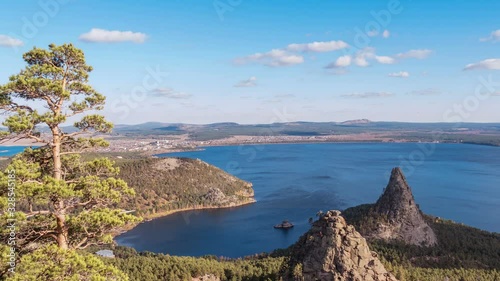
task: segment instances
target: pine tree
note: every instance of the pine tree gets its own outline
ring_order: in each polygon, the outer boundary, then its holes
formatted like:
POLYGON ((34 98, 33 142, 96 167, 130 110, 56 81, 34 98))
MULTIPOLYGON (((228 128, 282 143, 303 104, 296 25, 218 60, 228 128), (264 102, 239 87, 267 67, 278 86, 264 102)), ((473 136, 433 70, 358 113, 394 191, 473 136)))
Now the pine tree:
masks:
POLYGON ((92 67, 86 64, 84 53, 70 43, 59 46, 52 44, 46 49, 34 48, 22 56, 27 66, 19 73, 10 77, 9 82, 0 87, 0 107, 7 116, 3 124, 8 130, 1 132, 1 140, 31 139, 42 146, 34 149, 29 148, 13 159, 4 173, 0 173, 0 200, 2 229, 1 236, 7 244, 9 236, 6 228, 7 219, 16 219, 16 251, 20 254, 27 253, 46 245, 56 244, 60 250, 72 250, 85 248, 92 245, 112 242, 109 232, 128 223, 139 219, 123 210, 114 208, 124 195, 134 195, 134 190, 128 187, 126 182, 116 177, 120 170, 114 166, 114 162, 106 158, 99 158, 84 162, 80 154, 87 149, 109 145, 102 139, 91 137, 95 133, 109 133, 113 125, 100 115, 83 113, 102 109, 105 103, 105 97, 92 88, 88 81, 92 67), (84 116, 71 127, 66 125, 78 115, 84 116))

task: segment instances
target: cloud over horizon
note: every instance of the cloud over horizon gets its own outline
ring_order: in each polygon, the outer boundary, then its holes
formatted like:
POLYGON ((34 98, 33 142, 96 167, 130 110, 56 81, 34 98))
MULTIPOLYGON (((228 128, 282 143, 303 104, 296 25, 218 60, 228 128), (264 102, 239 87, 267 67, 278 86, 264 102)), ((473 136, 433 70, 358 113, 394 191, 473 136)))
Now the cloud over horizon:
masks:
POLYGON ((138 44, 144 43, 147 38, 147 35, 143 33, 137 32, 128 31, 108 30, 97 28, 93 28, 88 32, 80 35, 78 39, 85 42, 98 43, 111 43, 128 42, 132 42, 138 44))

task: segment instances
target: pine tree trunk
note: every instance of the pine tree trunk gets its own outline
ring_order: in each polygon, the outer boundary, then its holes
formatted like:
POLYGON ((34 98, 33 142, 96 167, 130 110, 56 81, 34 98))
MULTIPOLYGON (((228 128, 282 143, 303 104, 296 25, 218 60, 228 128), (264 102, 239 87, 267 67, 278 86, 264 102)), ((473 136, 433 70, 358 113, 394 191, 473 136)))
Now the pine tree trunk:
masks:
MULTIPOLYGON (((56 222, 57 222, 56 233, 58 246, 62 249, 68 249, 68 232, 66 224, 66 214, 64 208, 64 203, 61 199, 57 202, 54 202, 56 222)), ((53 175, 54 179, 58 180, 62 180, 62 166, 60 153, 61 151, 61 138, 58 127, 52 128, 53 140, 52 150, 53 156, 53 162, 54 166, 53 175)))
POLYGON ((57 180, 61 180, 62 177, 61 170, 62 167, 60 154, 61 146, 61 141, 59 131, 57 127, 52 129, 53 139, 52 151, 53 155, 53 166, 54 164, 53 177, 57 180))
POLYGON ((60 248, 66 250, 68 249, 68 234, 67 229, 65 224, 66 220, 64 212, 59 212, 61 213, 56 214, 57 226, 56 230, 57 232, 57 243, 59 247, 60 248))

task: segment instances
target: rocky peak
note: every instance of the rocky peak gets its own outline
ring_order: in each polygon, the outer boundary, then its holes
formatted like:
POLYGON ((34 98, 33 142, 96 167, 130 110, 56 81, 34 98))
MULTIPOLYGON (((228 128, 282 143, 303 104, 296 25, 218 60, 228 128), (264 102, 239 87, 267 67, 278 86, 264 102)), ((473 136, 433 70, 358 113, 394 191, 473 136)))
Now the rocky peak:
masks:
POLYGON ((341 281, 397 281, 397 279, 385 269, 378 258, 376 253, 370 250, 366 241, 355 229, 352 225, 348 225, 339 211, 329 211, 318 220, 314 222, 312 228, 304 235, 299 240, 292 248, 291 258, 284 276, 284 280, 313 280, 328 281, 332 280, 341 281))
POLYGON ((364 234, 371 237, 384 239, 388 240, 393 239, 402 240, 409 244, 429 246, 436 244, 437 240, 434 232, 425 221, 419 207, 415 202, 414 197, 403 173, 400 168, 393 168, 389 182, 383 193, 371 210, 386 221, 380 222, 376 230, 368 234, 364 234))
POLYGON ((375 208, 378 213, 386 215, 390 220, 399 219, 403 215, 404 215, 416 212, 421 213, 415 202, 410 186, 408 185, 405 177, 400 168, 398 167, 392 170, 391 176, 388 184, 383 193, 375 204, 375 208))

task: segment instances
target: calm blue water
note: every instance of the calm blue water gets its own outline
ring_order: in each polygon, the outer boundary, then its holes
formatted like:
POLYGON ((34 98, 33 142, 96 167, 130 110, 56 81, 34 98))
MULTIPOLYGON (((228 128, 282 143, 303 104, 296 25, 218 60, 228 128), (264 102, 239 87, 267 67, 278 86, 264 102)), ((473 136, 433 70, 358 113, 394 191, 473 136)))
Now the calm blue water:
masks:
POLYGON ((26 147, 27 146, 0 146, 0 157, 5 157, 12 156, 23 151, 26 147))
POLYGON ((252 146, 209 147, 202 151, 169 154, 168 156, 199 158, 253 183, 257 203, 230 209, 184 212, 147 222, 116 238, 119 244, 133 247, 140 251, 160 252, 175 255, 186 255, 199 256, 209 254, 220 256, 236 257, 270 251, 276 248, 284 248, 292 244, 309 228, 308 218, 313 217, 319 210, 342 209, 364 203, 374 202, 382 192, 388 181, 390 170, 397 165, 402 167, 413 190, 416 200, 424 212, 446 218, 491 231, 500 232, 500 147, 457 144, 438 144, 433 146, 429 144, 287 144, 252 146), (292 221, 296 227, 287 231, 273 229, 273 225, 284 219, 292 221))

